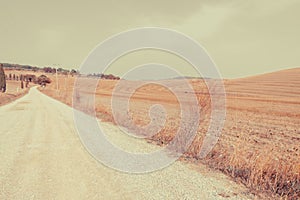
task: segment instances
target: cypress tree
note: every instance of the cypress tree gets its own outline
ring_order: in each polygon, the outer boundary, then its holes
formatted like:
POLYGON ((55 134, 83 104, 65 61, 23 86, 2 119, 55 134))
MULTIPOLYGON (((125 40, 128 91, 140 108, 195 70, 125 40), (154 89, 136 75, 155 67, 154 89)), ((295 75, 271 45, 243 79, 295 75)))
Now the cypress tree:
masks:
POLYGON ((0 91, 4 93, 6 90, 6 79, 5 74, 3 69, 3 65, 1 63, 0 66, 0 91))

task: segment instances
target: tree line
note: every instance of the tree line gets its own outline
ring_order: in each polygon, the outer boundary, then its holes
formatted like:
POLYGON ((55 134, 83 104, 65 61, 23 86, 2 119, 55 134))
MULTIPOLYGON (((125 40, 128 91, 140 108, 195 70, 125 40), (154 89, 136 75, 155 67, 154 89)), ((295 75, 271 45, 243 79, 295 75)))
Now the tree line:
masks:
POLYGON ((87 77, 89 77, 103 79, 115 80, 119 80, 121 78, 119 77, 111 74, 105 75, 107 74, 97 73, 98 74, 94 73, 92 74, 88 74, 87 77))
MULTIPOLYGON (((26 74, 26 75, 20 74, 22 75, 11 74, 13 73, 6 74, 4 73, 4 69, 19 71, 23 70, 28 71, 37 72, 48 73, 52 73, 52 74, 56 73, 64 75, 70 75, 72 76, 77 75, 81 75, 79 71, 74 69, 68 70, 68 69, 48 67, 39 67, 27 65, 14 64, 4 63, 0 63, 0 92, 5 92, 6 90, 6 80, 10 80, 19 81, 21 82, 21 88, 28 87, 30 81, 40 85, 45 86, 50 83, 51 83, 51 81, 47 76, 43 75, 39 77, 35 77, 35 75, 26 74)), ((100 73, 92 73, 94 74, 90 74, 86 75, 87 77, 103 79, 115 80, 119 80, 121 78, 120 77, 109 74, 108 75, 100 73)))
POLYGON ((70 69, 57 68, 57 69, 53 67, 41 67, 26 65, 15 64, 5 63, 0 63, 1 64, 3 68, 15 70, 23 70, 37 72, 52 73, 56 73, 68 75, 69 74, 73 76, 79 74, 79 71, 74 69, 68 70, 70 69))
POLYGON ((19 81, 20 81, 20 85, 21 89, 24 89, 24 87, 29 87, 29 83, 32 82, 36 84, 38 84, 44 87, 51 82, 50 77, 49 79, 46 75, 42 75, 38 77, 32 74, 22 74, 18 75, 10 73, 9 74, 5 74, 3 64, 0 63, 0 92, 4 93, 5 91, 6 93, 6 80, 19 81))

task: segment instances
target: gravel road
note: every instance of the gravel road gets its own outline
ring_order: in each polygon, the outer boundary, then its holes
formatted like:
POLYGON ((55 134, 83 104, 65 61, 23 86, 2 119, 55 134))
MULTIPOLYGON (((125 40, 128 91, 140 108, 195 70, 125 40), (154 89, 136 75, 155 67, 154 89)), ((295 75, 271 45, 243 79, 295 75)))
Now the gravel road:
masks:
MULTIPOLYGON (((73 112, 71 108, 39 92, 36 88, 32 88, 27 95, 10 104, 0 107, 0 199, 118 199, 254 199, 254 196, 247 194, 247 190, 242 186, 235 183, 222 174, 210 170, 204 166, 191 164, 177 161, 167 168, 151 173, 137 175, 120 172, 109 168, 96 161, 86 150, 80 141, 74 125, 73 112)), ((109 139, 121 146, 136 149, 154 149, 158 147, 141 139, 132 138, 121 133, 118 128, 108 123, 100 123, 104 128, 110 132, 109 139)))

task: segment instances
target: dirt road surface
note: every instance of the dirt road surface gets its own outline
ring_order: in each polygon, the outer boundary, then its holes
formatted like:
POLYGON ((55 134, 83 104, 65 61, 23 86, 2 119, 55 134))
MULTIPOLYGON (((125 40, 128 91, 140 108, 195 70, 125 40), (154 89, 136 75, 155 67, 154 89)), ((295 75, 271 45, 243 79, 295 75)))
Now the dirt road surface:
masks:
MULTIPOLYGON (((27 95, 10 104, 0 107, 0 195, 0 199, 118 199, 254 199, 255 197, 248 194, 246 189, 230 180, 222 174, 212 171, 201 165, 194 165, 178 161, 165 169, 150 173, 138 175, 119 172, 109 168, 96 161, 86 150, 80 141, 74 125, 72 108, 65 105, 40 93, 36 88, 32 88, 27 95)), ((124 146, 133 146, 137 149, 150 148, 157 148, 156 146, 139 139, 131 138, 120 133, 119 129, 112 125, 103 123, 104 127, 111 132, 110 138, 124 146)))

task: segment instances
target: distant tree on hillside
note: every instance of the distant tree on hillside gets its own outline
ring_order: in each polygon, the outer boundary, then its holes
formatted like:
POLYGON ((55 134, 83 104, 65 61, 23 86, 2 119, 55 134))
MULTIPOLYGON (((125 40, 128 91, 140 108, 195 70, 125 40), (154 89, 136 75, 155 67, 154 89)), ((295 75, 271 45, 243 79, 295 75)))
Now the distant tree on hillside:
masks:
POLYGON ((78 73, 75 69, 71 69, 70 73, 72 77, 78 73))
POLYGON ((44 67, 43 70, 45 73, 55 73, 56 71, 56 69, 54 68, 48 67, 44 67))
POLYGON ((37 67, 32 67, 32 71, 35 72, 36 72, 40 69, 37 67))
POLYGON ((46 86, 46 84, 50 84, 51 82, 50 78, 46 77, 48 76, 42 75, 38 77, 36 81, 36 83, 42 86, 46 86))
POLYGON ((5 74, 3 69, 3 65, 1 63, 0 66, 0 91, 4 93, 6 90, 6 79, 5 74))

